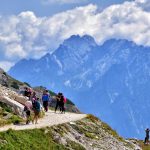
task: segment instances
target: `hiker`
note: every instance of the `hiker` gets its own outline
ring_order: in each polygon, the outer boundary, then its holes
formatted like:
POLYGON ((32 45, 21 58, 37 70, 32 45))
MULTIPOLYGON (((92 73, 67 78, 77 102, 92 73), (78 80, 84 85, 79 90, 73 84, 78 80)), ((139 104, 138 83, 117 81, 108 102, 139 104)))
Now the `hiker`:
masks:
POLYGON ((31 99, 32 89, 30 88, 28 88, 28 97, 30 101, 31 99))
POLYGON ((45 111, 47 112, 48 110, 48 104, 50 99, 50 95, 48 91, 49 90, 45 90, 43 93, 42 98, 43 106, 45 111))
POLYGON ((34 103, 33 107, 34 115, 32 122, 34 125, 34 121, 36 125, 38 123, 38 119, 40 114, 41 109, 41 105, 39 101, 39 98, 37 98, 34 103))
POLYGON ((28 88, 26 86, 24 89, 24 96, 28 97, 28 88))
POLYGON ((58 93, 58 95, 56 95, 56 100, 55 113, 56 113, 58 106, 60 109, 61 112, 61 105, 60 101, 61 97, 61 93, 58 93))
POLYGON ((29 101, 28 101, 25 103, 24 110, 26 113, 26 120, 27 118, 26 123, 27 124, 31 123, 30 122, 31 112, 32 107, 32 103, 29 101))
POLYGON ((34 90, 31 95, 31 101, 34 100, 36 100, 37 99, 36 94, 36 92, 34 90))
POLYGON ((64 114, 66 110, 65 104, 67 103, 67 99, 68 98, 64 97, 64 114))
POLYGON ((30 88, 25 87, 24 96, 28 97, 30 101, 30 99, 32 93, 32 89, 30 88))
POLYGON ((144 142, 144 144, 149 144, 149 131, 150 131, 148 127, 145 131, 146 132, 146 136, 144 142))
POLYGON ((65 113, 65 107, 64 106, 66 99, 63 95, 64 94, 60 93, 60 111, 61 113, 65 113))

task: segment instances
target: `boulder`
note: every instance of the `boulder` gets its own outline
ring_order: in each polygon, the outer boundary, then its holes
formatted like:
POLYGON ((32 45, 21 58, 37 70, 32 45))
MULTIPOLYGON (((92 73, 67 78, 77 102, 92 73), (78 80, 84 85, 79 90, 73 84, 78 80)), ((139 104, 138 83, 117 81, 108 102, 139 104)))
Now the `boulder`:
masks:
POLYGON ((2 102, 12 107, 15 114, 17 114, 21 116, 23 115, 24 105, 23 105, 16 101, 9 98, 10 97, 4 96, 0 96, 0 102, 2 102))

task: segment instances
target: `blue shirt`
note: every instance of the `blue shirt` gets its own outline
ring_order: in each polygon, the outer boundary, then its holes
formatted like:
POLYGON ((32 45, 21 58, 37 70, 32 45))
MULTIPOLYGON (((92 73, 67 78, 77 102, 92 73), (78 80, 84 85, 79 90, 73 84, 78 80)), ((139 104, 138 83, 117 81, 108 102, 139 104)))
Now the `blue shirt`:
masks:
POLYGON ((49 101, 49 95, 48 94, 44 94, 42 97, 42 101, 44 102, 45 101, 49 101))

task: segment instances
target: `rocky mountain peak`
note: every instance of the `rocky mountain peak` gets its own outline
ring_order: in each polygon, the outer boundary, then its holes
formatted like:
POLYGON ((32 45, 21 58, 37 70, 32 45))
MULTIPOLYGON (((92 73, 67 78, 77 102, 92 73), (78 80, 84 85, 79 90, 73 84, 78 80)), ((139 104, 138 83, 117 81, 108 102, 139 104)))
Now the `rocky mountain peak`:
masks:
POLYGON ((86 47, 93 46, 93 47, 97 45, 93 37, 92 37, 88 35, 81 36, 77 35, 72 35, 71 37, 65 40, 61 46, 63 46, 68 47, 68 46, 77 50, 77 49, 86 47))
POLYGON ((32 62, 26 61, 20 66, 14 66, 9 72, 11 75, 20 80, 28 82, 34 85, 43 85, 55 91, 63 91, 69 97, 71 97, 81 110, 89 113, 93 113, 100 117, 114 128, 122 135, 126 137, 137 137, 141 138, 143 133, 144 127, 150 122, 147 118, 149 113, 149 99, 150 95, 149 91, 150 85, 150 48, 139 46, 130 41, 117 39, 112 39, 107 41, 101 45, 95 45, 95 43, 91 37, 86 35, 81 37, 78 35, 73 35, 58 47, 52 55, 45 55, 46 59, 40 59, 32 62), (26 74, 21 70, 25 67, 26 74))

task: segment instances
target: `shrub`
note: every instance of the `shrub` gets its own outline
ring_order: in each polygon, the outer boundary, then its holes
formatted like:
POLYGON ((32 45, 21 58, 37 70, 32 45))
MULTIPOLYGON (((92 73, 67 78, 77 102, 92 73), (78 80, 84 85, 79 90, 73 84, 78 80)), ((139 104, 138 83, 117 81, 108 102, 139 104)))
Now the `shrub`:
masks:
POLYGON ((23 83, 25 84, 29 87, 31 87, 31 85, 29 83, 25 82, 23 83))
POLYGON ((73 141, 68 141, 67 144, 68 146, 75 150, 86 150, 82 145, 73 141))
POLYGON ((88 119, 94 122, 97 122, 99 119, 93 115, 92 114, 88 114, 87 117, 88 119))
POLYGON ((18 124, 23 121, 23 119, 16 115, 14 115, 8 120, 14 124, 18 124))
POLYGON ((3 111, 10 112, 12 112, 12 108, 6 104, 2 102, 0 102, 0 107, 1 107, 3 111))
POLYGON ((19 87, 17 83, 18 82, 13 81, 15 82, 12 82, 11 87, 13 87, 15 89, 19 89, 19 87))

